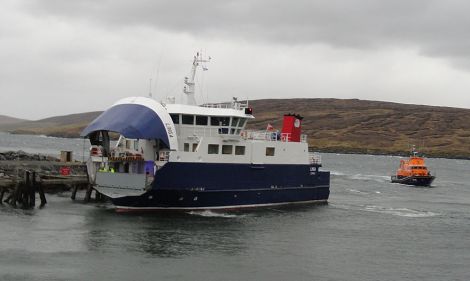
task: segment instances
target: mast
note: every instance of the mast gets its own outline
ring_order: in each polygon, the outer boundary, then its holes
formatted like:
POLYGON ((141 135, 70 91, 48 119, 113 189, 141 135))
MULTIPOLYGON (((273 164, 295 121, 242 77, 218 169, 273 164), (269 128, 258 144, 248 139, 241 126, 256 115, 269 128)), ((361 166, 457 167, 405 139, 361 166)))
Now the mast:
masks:
MULTIPOLYGON (((197 54, 194 58, 191 71, 189 77, 185 77, 184 81, 185 85, 183 92, 186 94, 187 98, 187 104, 190 105, 197 105, 196 99, 195 96, 195 83, 194 81, 196 73, 197 68, 201 63, 205 63, 210 62, 210 57, 207 58, 209 59, 203 59, 201 54, 198 51, 197 54)), ((203 66, 203 70, 207 70, 208 69, 203 66)))

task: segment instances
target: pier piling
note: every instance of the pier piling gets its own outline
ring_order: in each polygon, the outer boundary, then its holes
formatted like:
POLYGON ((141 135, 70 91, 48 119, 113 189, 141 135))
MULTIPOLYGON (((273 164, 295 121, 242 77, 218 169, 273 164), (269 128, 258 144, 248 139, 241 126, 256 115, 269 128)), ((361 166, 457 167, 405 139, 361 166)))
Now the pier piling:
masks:
POLYGON ((0 205, 4 204, 3 203, 3 198, 6 191, 6 188, 2 188, 0 191, 0 205))
POLYGON ((29 191, 30 205, 30 207, 35 207, 35 202, 36 198, 35 193, 36 195, 36 184, 37 186, 36 177, 36 173, 34 170, 31 175, 31 187, 29 191))
POLYGON ((87 188, 87 189, 84 200, 85 202, 89 202, 91 200, 91 196, 93 191, 93 188, 91 184, 89 184, 87 188))
POLYGON ((76 194, 78 190, 79 185, 76 184, 72 186, 72 190, 71 199, 74 200, 76 199, 76 194))
MULTIPOLYGON (((4 202, 15 208, 20 207, 26 209, 33 208, 37 205, 44 207, 47 203, 45 192, 59 192, 68 190, 72 191, 71 199, 75 200, 79 189, 86 189, 85 202, 91 201, 93 186, 90 185, 85 163, 77 162, 40 161, 34 160, 17 160, 0 160, 0 204, 4 202), (40 203, 36 204, 36 191, 39 195, 40 203), (66 170, 69 173, 62 173, 66 170)), ((97 199, 102 198, 101 194, 97 194, 97 199)))

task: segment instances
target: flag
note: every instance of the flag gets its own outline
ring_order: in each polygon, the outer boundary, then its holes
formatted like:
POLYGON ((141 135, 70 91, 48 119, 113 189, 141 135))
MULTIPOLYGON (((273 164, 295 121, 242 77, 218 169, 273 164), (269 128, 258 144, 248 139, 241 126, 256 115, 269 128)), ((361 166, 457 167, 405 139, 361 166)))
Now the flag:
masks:
POLYGON ((270 131, 274 130, 274 127, 269 123, 268 122, 266 129, 266 131, 270 131))

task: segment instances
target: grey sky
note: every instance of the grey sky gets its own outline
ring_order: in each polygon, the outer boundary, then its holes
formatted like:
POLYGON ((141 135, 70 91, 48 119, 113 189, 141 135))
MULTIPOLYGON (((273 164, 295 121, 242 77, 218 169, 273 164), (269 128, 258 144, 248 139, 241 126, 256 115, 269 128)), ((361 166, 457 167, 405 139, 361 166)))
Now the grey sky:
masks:
POLYGON ((0 114, 32 119, 64 114, 104 109, 122 97, 148 94, 149 78, 153 78, 152 91, 158 100, 170 95, 178 98, 182 96, 183 78, 189 71, 192 56, 200 49, 213 58, 208 71, 198 73, 198 101, 223 101, 235 96, 257 99, 262 98, 321 97, 354 98, 462 107, 470 108, 470 38, 468 34, 470 1, 396 1, 359 0, 299 1, 225 1, 89 0, 73 1, 51 0, 32 1, 22 0, 3 0, 0 4, 0 114))

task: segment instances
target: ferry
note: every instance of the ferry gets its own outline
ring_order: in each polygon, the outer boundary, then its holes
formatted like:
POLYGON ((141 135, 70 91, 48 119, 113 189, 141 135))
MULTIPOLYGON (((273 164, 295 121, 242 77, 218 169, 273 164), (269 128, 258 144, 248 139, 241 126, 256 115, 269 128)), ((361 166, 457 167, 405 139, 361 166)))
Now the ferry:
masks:
POLYGON ((163 103, 149 97, 130 97, 119 100, 94 120, 82 131, 81 136, 90 140, 90 155, 87 164, 90 181, 96 191, 108 197, 115 206, 116 210, 122 212, 160 210, 202 210, 235 209, 302 203, 327 203, 330 191, 330 172, 319 170, 322 166, 320 155, 308 151, 307 135, 302 134, 302 116, 294 114, 284 114, 281 131, 274 130, 270 125, 264 130, 246 130, 246 124, 255 117, 248 101, 240 101, 235 98, 227 103, 197 105, 195 95, 195 76, 198 68, 203 67, 208 60, 197 54, 194 58, 190 74, 184 81, 185 104, 175 104, 175 98, 169 96, 163 103), (112 146, 112 136, 120 139, 112 146))
POLYGON ((418 156, 418 153, 413 146, 411 156, 406 160, 401 160, 400 163, 399 169, 397 170, 395 175, 391 176, 391 182, 409 185, 422 186, 430 186, 434 180, 435 176, 431 174, 426 165, 423 157, 418 156))

